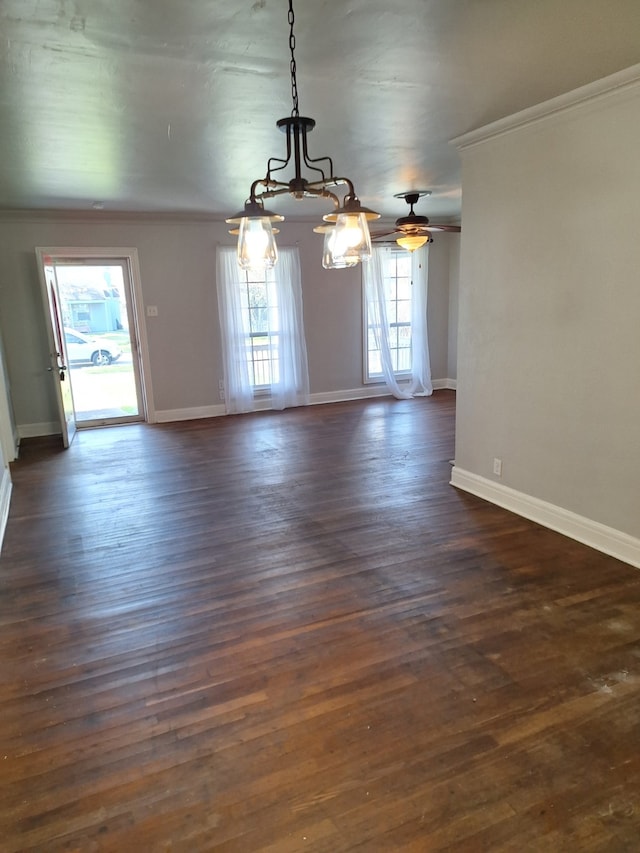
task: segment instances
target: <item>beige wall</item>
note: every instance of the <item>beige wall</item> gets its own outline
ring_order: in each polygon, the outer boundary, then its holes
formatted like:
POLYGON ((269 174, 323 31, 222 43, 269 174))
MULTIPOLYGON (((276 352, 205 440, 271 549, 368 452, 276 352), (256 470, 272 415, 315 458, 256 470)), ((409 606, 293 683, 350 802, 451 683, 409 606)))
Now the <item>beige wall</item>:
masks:
POLYGON ((433 242, 429 247, 428 315, 428 335, 430 346, 430 355, 432 376, 440 378, 448 377, 448 350, 449 328, 448 320, 449 312, 449 252, 450 234, 436 234, 433 242))
MULTIPOLYGON (((550 505, 594 522, 593 532, 605 535, 598 523, 637 540, 640 534, 640 246, 637 233, 640 220, 640 83, 562 109, 530 123, 471 141, 463 150, 463 231, 460 278, 456 468, 477 478, 480 490, 490 495, 489 482, 550 505), (502 458, 502 476, 498 479, 492 472, 493 457, 502 458)), ((497 499, 518 497, 496 491, 497 499)))
MULTIPOLYGON (((219 405, 218 382, 222 377, 215 278, 215 245, 232 243, 224 223, 189 220, 179 221, 145 218, 109 221, 100 215, 75 220, 62 216, 4 214, 0 220, 0 314, 16 422, 31 434, 56 421, 43 316, 34 248, 38 246, 136 247, 138 251, 144 304, 158 306, 158 318, 143 318, 147 330, 155 408, 160 413, 219 405)), ((341 398, 372 391, 362 384, 362 339, 361 278, 359 270, 326 271, 321 268, 321 238, 313 233, 311 224, 286 221, 281 228, 280 244, 300 246, 302 266, 304 308, 312 395, 341 398)), ((432 336, 431 357, 435 380, 451 380, 448 361, 449 283, 450 255, 458 246, 458 235, 438 235, 430 254, 429 332, 432 336)))
POLYGON ((460 251, 460 236, 456 235, 449 243, 449 307, 448 328, 449 328, 447 362, 448 377, 457 378, 457 361, 459 312, 459 298, 458 294, 459 286, 460 251))

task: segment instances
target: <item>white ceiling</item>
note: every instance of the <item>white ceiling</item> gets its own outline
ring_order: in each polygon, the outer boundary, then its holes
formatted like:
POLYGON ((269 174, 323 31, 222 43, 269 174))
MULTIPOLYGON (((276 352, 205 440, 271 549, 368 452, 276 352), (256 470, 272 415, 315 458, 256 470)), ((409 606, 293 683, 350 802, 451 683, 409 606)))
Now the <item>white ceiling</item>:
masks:
MULTIPOLYGON (((251 182, 265 175, 267 158, 284 156, 284 138, 275 121, 291 114, 287 0, 0 0, 0 208, 59 208, 89 211, 98 202, 108 211, 193 212, 222 217, 238 210, 248 195, 251 182)), ((393 217, 406 214, 406 205, 393 194, 418 187, 433 191, 417 208, 435 221, 460 215, 459 155, 447 141, 470 130, 640 62, 640 0, 392 0, 297 0, 294 5, 300 114, 313 117, 317 124, 309 138, 310 156, 332 156, 337 174, 351 178, 363 203, 393 217)), ((321 201, 283 198, 269 203, 276 212, 317 218, 321 201)))

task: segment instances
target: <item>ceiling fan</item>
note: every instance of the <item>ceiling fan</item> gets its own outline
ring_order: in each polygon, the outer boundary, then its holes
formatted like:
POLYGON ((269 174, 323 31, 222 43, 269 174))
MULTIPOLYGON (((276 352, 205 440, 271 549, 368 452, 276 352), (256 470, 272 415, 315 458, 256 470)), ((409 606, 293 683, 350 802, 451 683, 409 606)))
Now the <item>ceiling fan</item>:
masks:
POLYGON ((375 239, 396 235, 396 242, 403 248, 413 251, 433 240, 432 232, 460 232, 462 228, 458 225, 438 224, 430 224, 428 217, 414 213, 413 209, 419 198, 432 194, 427 190, 413 190, 395 194, 395 198, 404 198, 411 208, 408 215, 397 219, 392 230, 381 232, 374 232, 370 235, 375 239))

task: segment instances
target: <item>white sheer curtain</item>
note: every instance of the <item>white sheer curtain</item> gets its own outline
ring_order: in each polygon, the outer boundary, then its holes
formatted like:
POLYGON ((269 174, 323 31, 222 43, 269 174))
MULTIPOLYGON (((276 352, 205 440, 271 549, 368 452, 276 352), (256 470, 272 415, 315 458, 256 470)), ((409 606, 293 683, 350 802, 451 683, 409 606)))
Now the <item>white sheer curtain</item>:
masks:
MULTIPOLYGON (((297 248, 279 249, 279 259, 274 269, 266 273, 269 312, 268 357, 271 366, 270 375, 272 380, 267 389, 273 409, 309 404, 309 384, 306 345, 304 334, 302 296, 299 256, 297 248)), ((249 412, 255 410, 254 393, 247 359, 252 345, 246 279, 246 274, 238 267, 235 248, 219 247, 217 251, 217 287, 223 358, 226 409, 228 413, 249 412)))
MULTIPOLYGON (((268 286, 276 288, 276 301, 278 308, 278 316, 276 320, 278 335, 279 379, 271 384, 270 390, 273 408, 278 409, 309 404, 309 380, 306 342, 304 333, 301 279, 299 253, 297 248, 279 249, 279 259, 274 269, 275 279, 268 286)), ((274 353, 274 343, 270 344, 274 353)))
POLYGON ((374 247, 372 257, 363 267, 367 305, 368 323, 373 332, 376 345, 380 352, 383 378, 392 395, 399 399, 408 399, 414 396, 427 396, 433 393, 428 345, 427 322, 428 261, 428 250, 426 246, 412 253, 412 308, 411 329, 412 351, 411 376, 409 382, 399 383, 394 373, 389 338, 390 327, 387 315, 384 275, 385 263, 393 249, 384 246, 374 247))

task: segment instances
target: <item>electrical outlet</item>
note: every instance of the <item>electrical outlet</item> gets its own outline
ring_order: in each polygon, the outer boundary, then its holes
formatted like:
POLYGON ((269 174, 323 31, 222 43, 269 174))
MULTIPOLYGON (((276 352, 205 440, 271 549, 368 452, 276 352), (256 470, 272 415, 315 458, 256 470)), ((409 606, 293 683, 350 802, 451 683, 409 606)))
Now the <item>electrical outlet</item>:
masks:
POLYGON ((493 463, 493 474, 500 477, 502 473, 502 460, 499 458, 494 458, 493 463))
POLYGON ((218 387, 220 391, 224 391, 225 387, 224 380, 222 379, 220 379, 218 385, 218 387))
POLYGON ((220 389, 219 392, 219 399, 224 402, 225 398, 225 394, 224 389, 220 389))
POLYGON ((146 309, 146 315, 149 317, 157 317, 158 315, 158 307, 153 305, 148 305, 146 309))

